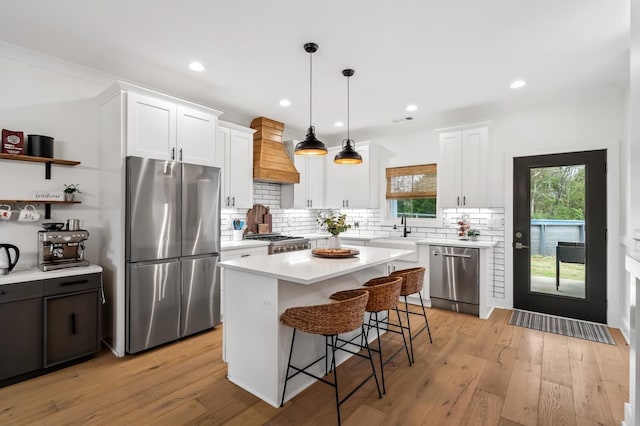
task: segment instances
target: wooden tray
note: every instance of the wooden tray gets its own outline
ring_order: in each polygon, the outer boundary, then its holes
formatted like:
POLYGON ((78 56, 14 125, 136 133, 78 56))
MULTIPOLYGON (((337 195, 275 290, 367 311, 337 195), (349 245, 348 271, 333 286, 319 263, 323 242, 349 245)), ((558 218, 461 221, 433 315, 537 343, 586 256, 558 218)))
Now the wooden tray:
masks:
POLYGON ((316 257, 329 258, 347 258, 357 256, 359 253, 359 251, 354 249, 349 249, 345 248, 341 249, 331 248, 317 248, 312 250, 312 255, 316 257))

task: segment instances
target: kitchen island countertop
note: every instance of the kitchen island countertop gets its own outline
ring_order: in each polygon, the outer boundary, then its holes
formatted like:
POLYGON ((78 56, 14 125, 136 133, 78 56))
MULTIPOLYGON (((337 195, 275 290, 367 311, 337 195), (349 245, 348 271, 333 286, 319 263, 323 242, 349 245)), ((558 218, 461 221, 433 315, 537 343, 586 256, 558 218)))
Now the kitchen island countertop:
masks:
POLYGON ((324 258, 314 257, 310 250, 305 250, 273 255, 229 260, 218 263, 221 267, 303 284, 311 284, 392 261, 414 252, 410 250, 364 247, 358 247, 360 254, 349 258, 324 258))

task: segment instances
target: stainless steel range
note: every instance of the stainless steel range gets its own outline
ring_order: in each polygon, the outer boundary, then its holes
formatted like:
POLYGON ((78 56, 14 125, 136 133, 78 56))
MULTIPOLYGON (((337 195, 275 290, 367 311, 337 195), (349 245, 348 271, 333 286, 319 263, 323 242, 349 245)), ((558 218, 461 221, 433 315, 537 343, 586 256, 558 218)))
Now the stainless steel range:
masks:
POLYGON ((301 237, 287 236, 276 233, 270 233, 268 234, 249 234, 245 236, 245 239, 267 241, 270 243, 268 247, 268 254, 274 254, 310 249, 310 244, 308 239, 301 237))

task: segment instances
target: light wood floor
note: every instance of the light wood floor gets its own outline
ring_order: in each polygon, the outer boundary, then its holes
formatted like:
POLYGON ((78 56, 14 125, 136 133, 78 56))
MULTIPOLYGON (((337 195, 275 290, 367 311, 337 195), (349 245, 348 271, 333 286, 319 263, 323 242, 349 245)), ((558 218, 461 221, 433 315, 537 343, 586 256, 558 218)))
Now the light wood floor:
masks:
MULTIPOLYGON (((402 353, 386 366, 387 394, 379 400, 372 380, 342 406, 343 423, 347 425, 454 425, 463 424, 486 425, 616 425, 623 419, 623 403, 628 400, 628 348, 618 330, 612 330, 617 346, 595 343, 507 325, 511 311, 496 310, 489 320, 430 308, 428 312, 434 340, 430 345, 425 331, 414 341, 416 362, 411 368, 402 353)), ((241 425, 278 424, 336 424, 333 389, 318 382, 278 410, 225 380, 226 366, 221 360, 221 328, 135 356, 119 359, 104 351, 89 361, 34 379, 0 389, 0 424, 171 424, 218 424, 241 425)), ((366 361, 352 358, 338 368, 343 391, 365 371, 366 361)), ((383 336, 385 348, 395 345, 399 336, 383 336)))

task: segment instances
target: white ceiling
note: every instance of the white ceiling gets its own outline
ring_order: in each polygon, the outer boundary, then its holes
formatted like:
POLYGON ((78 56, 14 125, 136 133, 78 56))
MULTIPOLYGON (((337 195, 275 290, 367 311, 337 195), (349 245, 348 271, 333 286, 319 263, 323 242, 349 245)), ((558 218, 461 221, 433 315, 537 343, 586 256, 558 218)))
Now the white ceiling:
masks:
POLYGON ((626 86, 628 68, 629 0, 327 0, 323 1, 299 0, 183 0, 0 0, 0 39, 76 63, 191 100, 249 116, 266 116, 303 130, 309 123, 309 56, 302 47, 305 42, 317 42, 320 48, 313 58, 313 123, 320 136, 346 132, 333 126, 336 120, 346 121, 346 79, 340 71, 349 66, 357 71, 351 79, 351 130, 399 125, 391 121, 410 115, 418 122, 444 112, 491 104, 530 103, 557 96, 570 97, 589 90, 626 86), (199 60, 207 69, 202 73, 191 72, 186 65, 193 60, 199 60), (510 81, 525 78, 527 86, 517 91, 509 88, 510 81), (284 109, 277 104, 282 97, 291 100, 292 106, 284 109), (404 108, 411 102, 419 106, 419 110, 408 114, 404 108))

